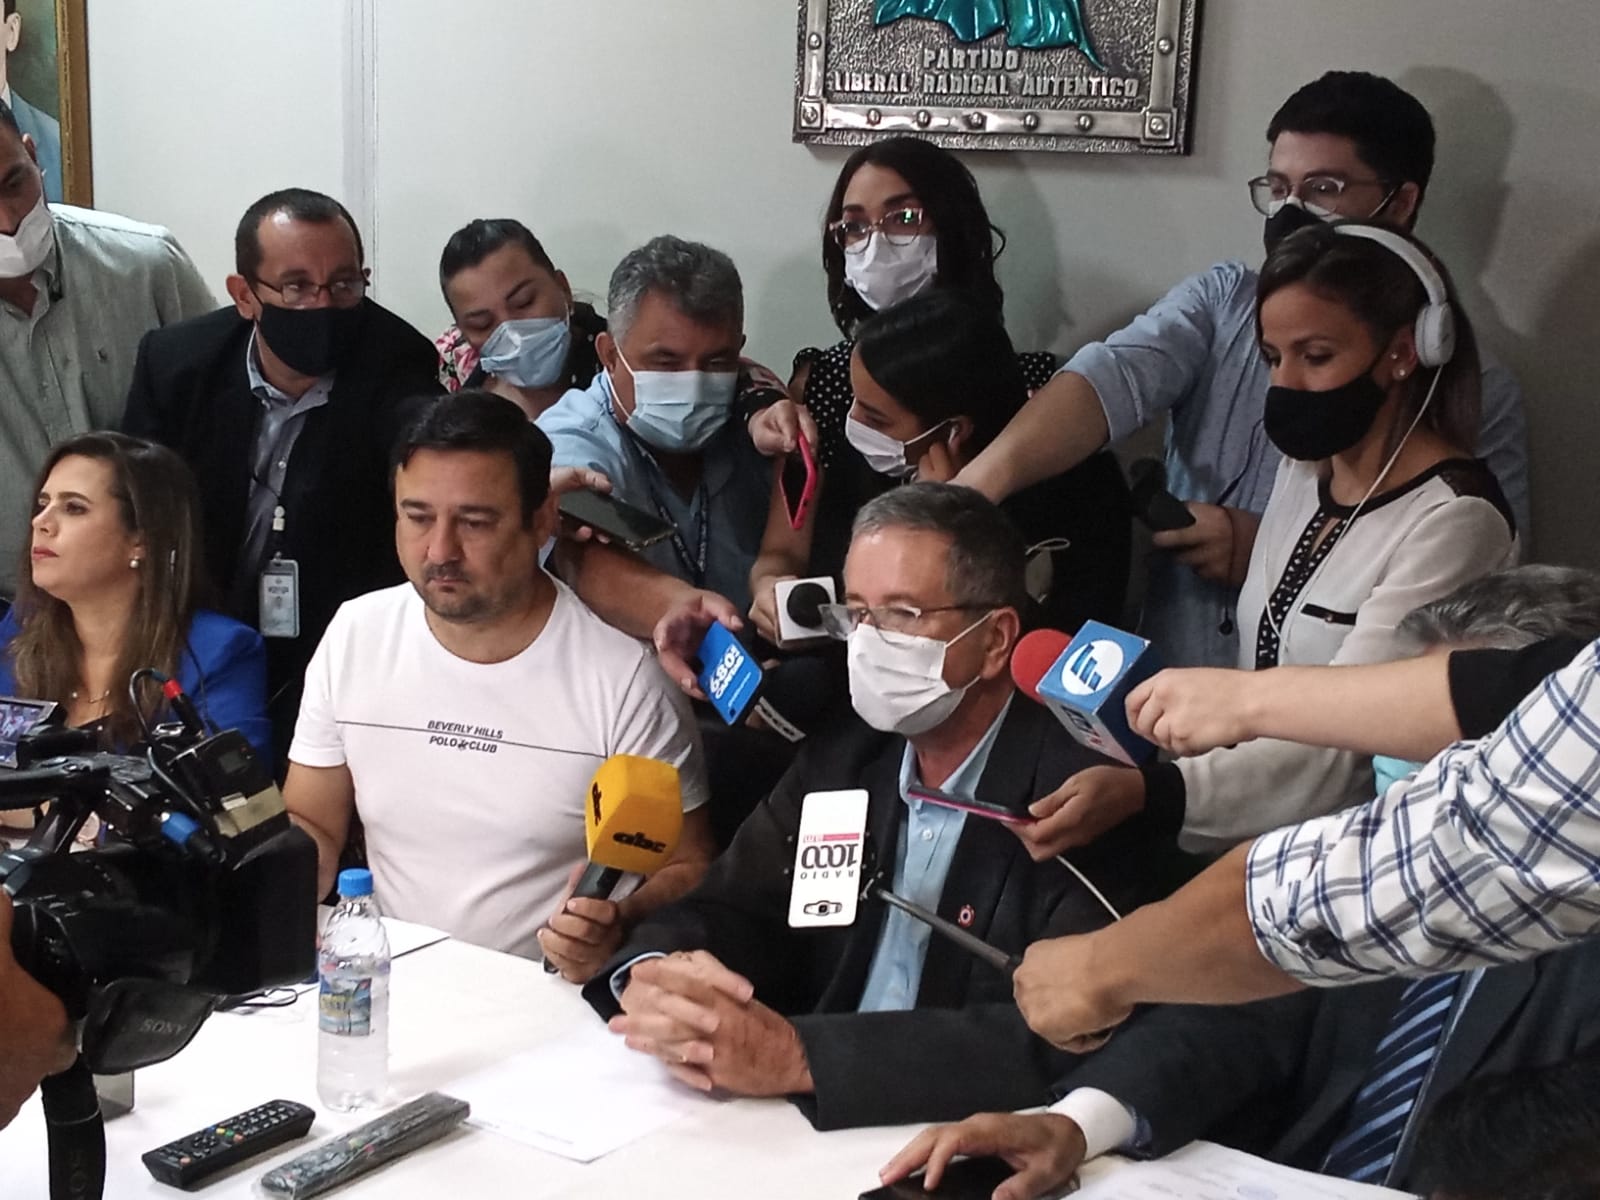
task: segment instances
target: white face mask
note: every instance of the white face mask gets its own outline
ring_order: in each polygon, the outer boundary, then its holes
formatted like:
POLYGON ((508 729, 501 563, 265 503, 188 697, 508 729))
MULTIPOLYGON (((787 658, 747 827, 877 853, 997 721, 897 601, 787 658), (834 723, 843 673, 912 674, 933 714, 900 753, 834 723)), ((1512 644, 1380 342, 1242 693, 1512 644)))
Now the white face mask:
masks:
POLYGON ((938 270, 937 235, 927 234, 914 235, 905 245, 896 245, 880 232, 873 232, 861 253, 844 252, 844 272, 846 281, 869 308, 880 311, 917 295, 933 284, 938 270))
POLYGON ((738 379, 737 372, 662 371, 636 371, 618 349, 618 359, 634 378, 634 410, 626 419, 626 426, 650 447, 669 453, 690 453, 702 449, 729 422, 738 379))
POLYGON ((846 440, 863 458, 873 471, 896 478, 907 478, 916 473, 917 465, 909 453, 909 447, 930 438, 952 421, 944 421, 909 442, 902 442, 852 417, 847 417, 845 425, 846 440))
POLYGON ((53 244, 53 223, 42 192, 36 206, 22 219, 14 235, 0 235, 0 279, 15 279, 31 276, 47 259, 53 244))
POLYGON ((911 737, 936 728, 951 716, 977 678, 956 689, 943 680, 946 649, 986 621, 992 613, 987 613, 947 642, 917 635, 878 630, 861 624, 851 632, 847 644, 847 660, 852 706, 871 728, 911 737))

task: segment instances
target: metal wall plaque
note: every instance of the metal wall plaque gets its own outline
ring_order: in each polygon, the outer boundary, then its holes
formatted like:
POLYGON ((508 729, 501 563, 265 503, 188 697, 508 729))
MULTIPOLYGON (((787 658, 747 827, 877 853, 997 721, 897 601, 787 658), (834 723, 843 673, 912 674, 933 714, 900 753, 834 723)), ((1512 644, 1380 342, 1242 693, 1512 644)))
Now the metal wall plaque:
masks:
POLYGON ((859 145, 888 134, 915 133, 952 148, 1160 154, 1187 154, 1199 0, 799 0, 799 39, 794 140, 827 145, 859 145))

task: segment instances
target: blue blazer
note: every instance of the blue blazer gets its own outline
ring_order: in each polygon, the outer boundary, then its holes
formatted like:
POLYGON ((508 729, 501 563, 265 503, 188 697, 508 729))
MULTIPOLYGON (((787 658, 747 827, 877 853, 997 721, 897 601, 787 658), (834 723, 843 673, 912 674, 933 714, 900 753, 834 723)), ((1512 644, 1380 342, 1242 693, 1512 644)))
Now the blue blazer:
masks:
MULTIPOLYGON (((269 773, 272 769, 272 743, 270 723, 266 715, 266 656, 262 636, 246 625, 215 612, 201 610, 193 616, 178 670, 179 682, 205 720, 216 732, 235 728, 245 737, 269 773)), ((16 684, 8 646, 20 630, 13 611, 0 618, 0 695, 15 695, 16 684)))
POLYGON ((20 132, 31 136, 34 141, 39 166, 44 169, 45 198, 48 203, 63 203, 65 180, 62 160, 60 127, 58 120, 24 100, 13 88, 12 93, 12 111, 20 132))

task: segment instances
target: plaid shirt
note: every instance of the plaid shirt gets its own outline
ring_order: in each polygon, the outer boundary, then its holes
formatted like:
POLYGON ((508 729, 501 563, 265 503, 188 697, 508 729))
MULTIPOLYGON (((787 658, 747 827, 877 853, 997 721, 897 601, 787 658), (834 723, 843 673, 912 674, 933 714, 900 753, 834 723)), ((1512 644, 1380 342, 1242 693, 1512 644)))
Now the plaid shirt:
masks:
POLYGON ((1381 975, 1422 975, 1527 959, 1600 931, 1600 641, 1544 681, 1494 733, 1476 742, 1458 743, 1431 760, 1411 782, 1360 808, 1273 832, 1256 840, 1249 857, 1246 895, 1262 954, 1286 972, 1310 984, 1343 984, 1381 975))

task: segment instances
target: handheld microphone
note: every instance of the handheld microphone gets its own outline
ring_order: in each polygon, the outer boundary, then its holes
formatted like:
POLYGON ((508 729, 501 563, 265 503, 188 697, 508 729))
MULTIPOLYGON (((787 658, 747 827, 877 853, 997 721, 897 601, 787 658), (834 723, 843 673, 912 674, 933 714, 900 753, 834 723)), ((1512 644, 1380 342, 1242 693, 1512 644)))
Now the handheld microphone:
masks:
POLYGON ((1150 529, 1157 532, 1187 528, 1195 523, 1195 517, 1186 506, 1166 489, 1166 466, 1157 459, 1145 458, 1134 461, 1129 468, 1130 503, 1134 514, 1150 529))
POLYGON ((586 843, 589 863, 574 889, 573 897, 603 899, 609 897, 625 873, 651 874, 673 855, 683 827, 680 775, 675 765, 634 755, 615 755, 603 762, 592 780, 585 816, 586 843))
POLYGON ((766 669, 760 693, 751 711, 759 715, 767 727, 788 741, 798 743, 816 729, 836 708, 836 702, 847 698, 838 662, 812 654, 785 659, 766 669))
MULTIPOLYGON (((592 779, 585 811, 586 848, 589 862, 573 889, 572 898, 608 899, 626 872, 648 875, 666 863, 675 851, 682 830, 681 783, 676 766, 640 756, 618 754, 603 762, 592 779)), ((546 958, 544 965, 545 974, 556 974, 557 966, 546 958)))
POLYGON ((1021 960, 989 944, 934 913, 896 894, 880 883, 882 871, 865 872, 870 850, 864 841, 869 795, 863 788, 842 791, 809 793, 803 800, 792 879, 788 923, 793 928, 825 928, 854 925, 861 900, 876 898, 906 913, 976 957, 1007 974, 1015 971, 1021 960), (860 883, 864 872, 868 875, 864 886, 860 883))
POLYGON ((792 648, 825 640, 829 636, 822 623, 821 606, 837 601, 837 586, 831 577, 816 577, 803 579, 779 581, 774 588, 778 620, 778 645, 782 648, 792 648))
POLYGON ((1026 695, 1047 707, 1080 744, 1127 766, 1139 766, 1153 758, 1155 746, 1130 730, 1126 714, 1127 693, 1162 668, 1159 657, 1147 640, 1089 620, 1071 640, 1058 631, 1040 630, 1022 637, 1014 651, 1011 666, 1013 681, 1026 695))

